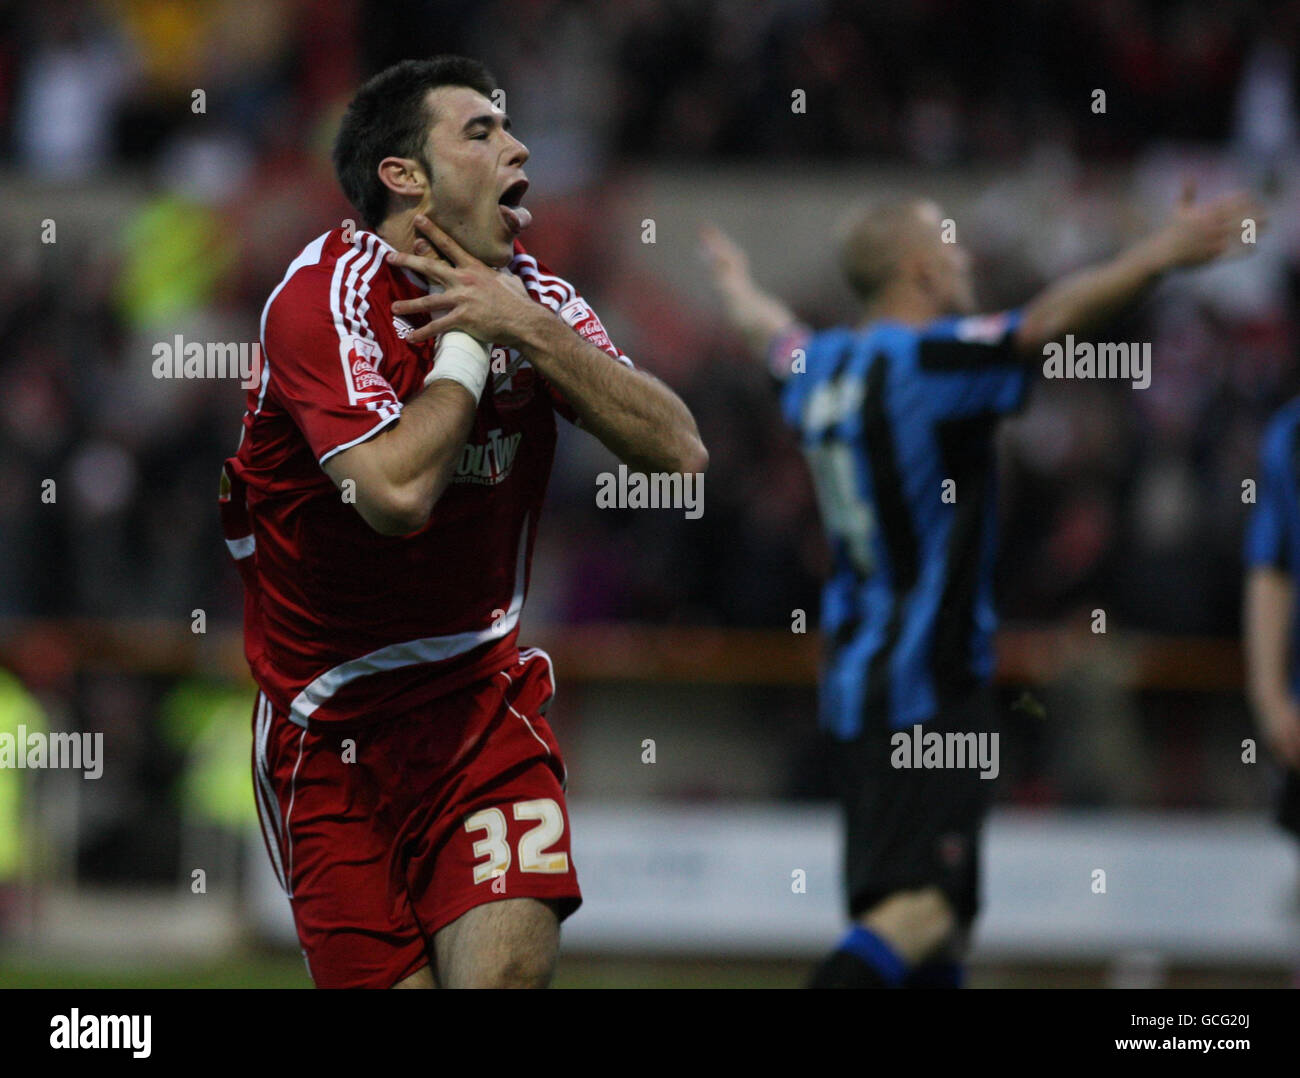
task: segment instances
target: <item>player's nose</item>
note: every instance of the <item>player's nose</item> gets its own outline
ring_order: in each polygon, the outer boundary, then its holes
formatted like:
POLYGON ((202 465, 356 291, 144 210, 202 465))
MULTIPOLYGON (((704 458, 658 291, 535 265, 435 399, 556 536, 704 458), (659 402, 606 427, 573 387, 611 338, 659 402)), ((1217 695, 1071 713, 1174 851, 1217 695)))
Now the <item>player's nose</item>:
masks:
POLYGON ((521 166, 530 158, 530 152, 526 145, 509 133, 505 132, 509 145, 506 159, 508 165, 521 166))

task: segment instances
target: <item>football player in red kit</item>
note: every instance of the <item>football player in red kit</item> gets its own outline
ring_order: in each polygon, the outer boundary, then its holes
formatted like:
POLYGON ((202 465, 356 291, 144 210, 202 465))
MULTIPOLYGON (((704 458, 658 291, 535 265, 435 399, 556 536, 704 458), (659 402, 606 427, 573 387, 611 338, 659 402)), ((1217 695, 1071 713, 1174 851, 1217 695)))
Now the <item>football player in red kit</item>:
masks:
POLYGON ((532 219, 523 205, 527 151, 491 99, 496 86, 480 63, 455 56, 391 66, 361 87, 343 119, 334 154, 337 177, 365 227, 336 228, 315 239, 294 259, 263 310, 261 384, 249 392, 240 446, 223 470, 221 495, 225 536, 245 583, 245 652, 260 690, 253 716, 255 791, 268 853, 289 899, 311 976, 319 987, 546 986, 555 967, 560 923, 581 901, 570 845, 562 755, 543 715, 555 690, 549 657, 516 644, 533 546, 553 456, 557 412, 594 435, 629 466, 649 471, 701 473, 708 459, 688 409, 665 385, 633 366, 574 287, 529 255, 516 237, 532 219))

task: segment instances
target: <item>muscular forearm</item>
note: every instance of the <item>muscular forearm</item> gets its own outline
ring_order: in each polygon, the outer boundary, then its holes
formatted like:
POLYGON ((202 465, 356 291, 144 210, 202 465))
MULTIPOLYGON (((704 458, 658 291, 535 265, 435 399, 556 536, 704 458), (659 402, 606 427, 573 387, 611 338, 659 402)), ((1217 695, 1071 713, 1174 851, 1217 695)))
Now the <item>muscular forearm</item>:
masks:
POLYGON ((405 405, 399 422, 371 440, 354 447, 325 462, 325 470, 339 487, 348 479, 353 480, 357 510, 374 529, 386 535, 404 535, 423 526, 450 481, 463 446, 471 428, 476 407, 472 394, 457 382, 438 379, 405 405))
POLYGON ((514 344, 572 406, 583 426, 628 465, 642 470, 693 473, 705 471, 708 456, 689 409, 668 387, 648 374, 628 368, 573 332, 566 324, 542 308, 514 344))
POLYGON ((1116 314, 1150 288, 1168 267, 1162 259, 1157 237, 1150 237, 1131 247, 1107 263, 1074 273, 1048 287, 1024 308, 1023 319, 1017 335, 1017 344, 1023 351, 1036 353, 1046 344, 1069 333, 1084 332, 1116 314))

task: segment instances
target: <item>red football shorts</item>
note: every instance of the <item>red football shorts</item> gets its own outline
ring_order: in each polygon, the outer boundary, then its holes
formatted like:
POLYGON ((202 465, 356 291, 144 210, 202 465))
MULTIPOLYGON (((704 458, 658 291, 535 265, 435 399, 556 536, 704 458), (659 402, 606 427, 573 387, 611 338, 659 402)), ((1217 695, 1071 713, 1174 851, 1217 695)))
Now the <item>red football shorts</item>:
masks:
POLYGON ((275 871, 290 898, 300 942, 316 987, 391 987, 431 961, 434 934, 475 906, 503 898, 528 897, 555 901, 562 920, 579 907, 581 896, 571 855, 563 762, 553 733, 541 715, 554 693, 548 656, 532 648, 505 670, 402 715, 304 728, 289 721, 260 694, 254 711, 253 780, 263 834, 275 871))

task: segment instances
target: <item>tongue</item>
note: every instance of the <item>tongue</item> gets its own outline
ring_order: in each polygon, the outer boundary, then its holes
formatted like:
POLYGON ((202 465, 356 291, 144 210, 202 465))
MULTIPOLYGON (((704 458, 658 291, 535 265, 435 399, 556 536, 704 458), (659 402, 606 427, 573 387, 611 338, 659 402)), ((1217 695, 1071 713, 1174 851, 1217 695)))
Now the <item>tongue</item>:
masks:
POLYGON ((531 211, 521 206, 513 207, 502 205, 500 208, 507 225, 511 230, 513 234, 518 234, 529 226, 532 221, 531 211))

